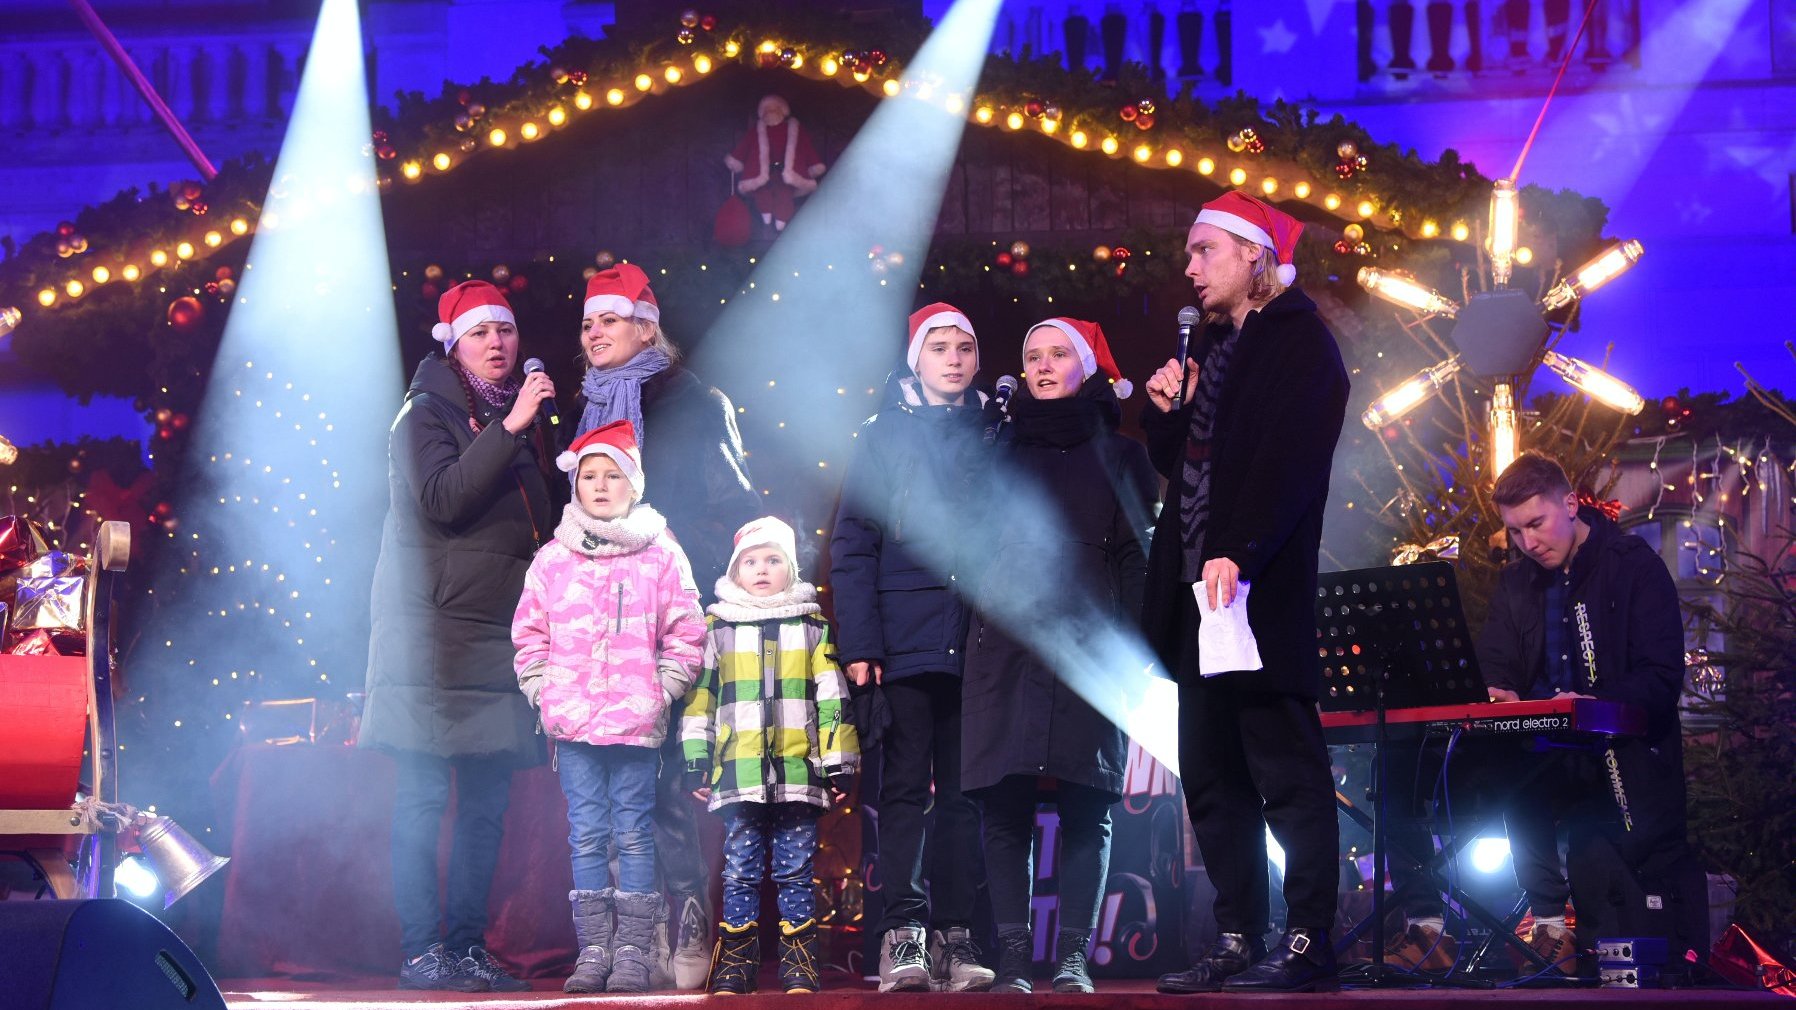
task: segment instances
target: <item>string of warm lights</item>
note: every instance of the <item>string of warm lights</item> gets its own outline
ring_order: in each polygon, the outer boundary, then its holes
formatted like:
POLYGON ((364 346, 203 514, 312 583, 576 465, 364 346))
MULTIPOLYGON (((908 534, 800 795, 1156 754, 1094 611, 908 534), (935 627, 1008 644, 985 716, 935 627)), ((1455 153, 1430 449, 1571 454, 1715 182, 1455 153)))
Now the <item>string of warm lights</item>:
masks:
MULTIPOLYGON (((840 50, 773 34, 752 43, 748 34, 701 30, 696 23, 678 31, 679 49, 666 56, 655 50, 585 70, 550 67, 551 89, 546 96, 532 90, 492 110, 470 98, 441 135, 430 129, 406 152, 379 130, 369 147, 383 167, 376 182, 384 192, 398 183, 417 184, 442 176, 492 150, 516 151, 545 138, 592 112, 619 109, 707 80, 726 63, 786 71, 815 80, 829 80, 885 98, 929 102, 978 126, 1014 133, 1028 131, 1082 151, 1151 168, 1187 172, 1271 199, 1298 201, 1348 224, 1359 222, 1413 238, 1469 241, 1473 230, 1466 220, 1442 221, 1424 214, 1409 222, 1388 197, 1363 191, 1353 196, 1309 177, 1294 160, 1268 156, 1249 127, 1219 144, 1192 124, 1172 122, 1147 98, 1124 108, 1120 124, 1088 109, 1071 112, 1041 99, 1006 100, 995 94, 966 95, 945 92, 929 81, 905 76, 902 62, 876 49, 867 54, 840 50)), ((108 252, 105 263, 82 269, 37 289, 36 302, 45 310, 73 304, 96 288, 117 280, 136 282, 167 265, 185 263, 277 222, 259 219, 255 207, 244 206, 222 228, 197 227, 171 241, 108 252)), ((1346 161, 1366 162, 1349 140, 1339 146, 1346 161)), ((1573 299, 1595 284, 1587 284, 1562 296, 1573 299)), ((1509 262, 1493 252, 1493 269, 1509 262)))

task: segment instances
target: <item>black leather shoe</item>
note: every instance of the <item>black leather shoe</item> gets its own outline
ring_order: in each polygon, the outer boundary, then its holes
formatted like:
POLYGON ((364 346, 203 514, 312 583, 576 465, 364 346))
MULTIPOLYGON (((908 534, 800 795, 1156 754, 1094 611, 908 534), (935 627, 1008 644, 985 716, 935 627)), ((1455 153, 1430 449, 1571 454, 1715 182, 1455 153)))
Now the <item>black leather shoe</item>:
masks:
POLYGON ((1221 991, 1225 980, 1240 973, 1265 956, 1265 950, 1259 938, 1237 933, 1221 933, 1207 952, 1190 968, 1185 971, 1161 975, 1155 988, 1162 993, 1181 994, 1212 993, 1221 991))
POLYGON ((1336 959, 1325 930, 1295 928, 1287 931, 1273 950, 1244 971, 1229 977, 1221 986, 1224 992, 1274 992, 1279 993, 1332 991, 1338 987, 1336 959))

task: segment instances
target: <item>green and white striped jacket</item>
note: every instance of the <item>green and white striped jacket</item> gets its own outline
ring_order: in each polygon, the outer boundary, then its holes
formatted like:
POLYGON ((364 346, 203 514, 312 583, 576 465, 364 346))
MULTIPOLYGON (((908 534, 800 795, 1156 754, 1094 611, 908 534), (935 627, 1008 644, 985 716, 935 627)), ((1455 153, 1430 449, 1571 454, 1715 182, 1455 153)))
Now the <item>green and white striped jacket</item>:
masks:
POLYGON ((855 770, 859 763, 858 736, 846 713, 847 683, 837 664, 827 622, 819 615, 812 588, 802 582, 776 597, 752 598, 725 578, 719 580, 720 603, 712 605, 702 669, 687 701, 680 728, 684 758, 711 764, 711 811, 737 802, 803 802, 827 809, 830 805, 828 776, 855 770))

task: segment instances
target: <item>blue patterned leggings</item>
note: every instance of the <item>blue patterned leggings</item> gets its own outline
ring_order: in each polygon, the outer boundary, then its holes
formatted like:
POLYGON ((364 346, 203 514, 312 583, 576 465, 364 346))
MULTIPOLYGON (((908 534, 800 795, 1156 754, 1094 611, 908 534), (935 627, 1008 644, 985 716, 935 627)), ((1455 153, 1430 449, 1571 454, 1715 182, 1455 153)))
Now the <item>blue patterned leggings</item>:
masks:
POLYGON ((796 925, 815 915, 813 856, 816 848, 819 808, 802 802, 769 804, 742 802, 724 807, 725 827, 722 919, 732 927, 743 927, 760 919, 760 887, 767 874, 769 854, 772 860, 771 876, 777 888, 777 902, 781 918, 796 925))

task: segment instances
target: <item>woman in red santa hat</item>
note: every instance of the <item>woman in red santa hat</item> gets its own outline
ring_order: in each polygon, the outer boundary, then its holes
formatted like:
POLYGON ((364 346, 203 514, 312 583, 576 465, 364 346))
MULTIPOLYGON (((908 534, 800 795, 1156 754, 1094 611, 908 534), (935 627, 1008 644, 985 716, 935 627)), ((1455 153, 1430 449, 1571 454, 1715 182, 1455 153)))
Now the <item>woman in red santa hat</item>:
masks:
MULTIPOLYGON (((759 514, 761 504, 749 481, 744 450, 731 400, 680 365, 681 352, 661 328, 662 311, 645 272, 634 264, 622 263, 591 276, 585 288, 580 340, 586 367, 579 396, 580 422, 574 431, 590 431, 617 420, 630 420, 639 441, 645 469, 657 474, 656 506, 683 547, 702 591, 707 594, 725 570, 737 528, 759 514)), ((710 881, 716 877, 701 854, 696 812, 682 785, 683 762, 676 739, 664 751, 655 809, 656 856, 661 878, 669 893, 673 939, 669 945, 665 922, 658 928, 652 965, 657 987, 698 988, 704 984, 709 966, 711 922, 710 881)))
POLYGON ((485 281, 467 281, 443 293, 433 335, 445 348, 420 363, 389 437, 390 504, 372 586, 372 634, 359 745, 388 751, 396 758, 397 780, 392 835, 393 882, 405 958, 398 983, 402 989, 524 990, 486 950, 487 899, 498 856, 512 772, 542 761, 542 744, 531 709, 514 687, 509 621, 531 559, 554 525, 537 422, 539 405, 555 396, 552 382, 542 373, 519 378, 516 317, 502 292, 485 281), (453 852, 447 882, 447 934, 440 932, 438 841, 452 777, 456 790, 453 852))
POLYGON ((1135 627, 1146 573, 1146 546, 1158 485, 1144 446, 1117 431, 1130 382, 1121 379, 1100 326, 1084 320, 1053 318, 1033 326, 1024 339, 1022 389, 1012 405, 1009 436, 996 460, 987 534, 978 540, 989 549, 974 580, 975 617, 968 635, 962 723, 962 789, 982 805, 988 881, 1000 948, 995 991, 1031 991, 1035 813, 1039 801, 1057 805, 1060 828, 1056 992, 1092 992, 1087 957, 1104 892, 1110 844, 1110 806, 1121 798, 1127 745, 1123 733, 1044 659, 1074 648, 1097 627, 1135 627))

